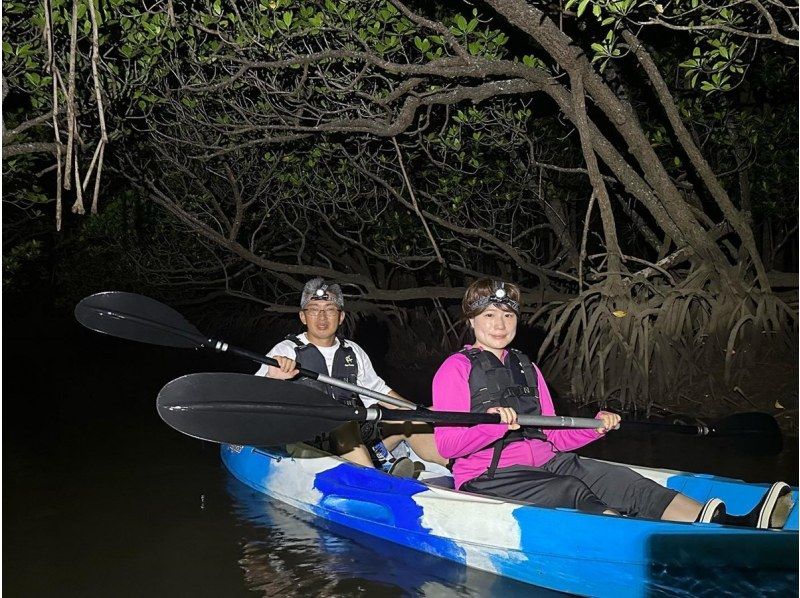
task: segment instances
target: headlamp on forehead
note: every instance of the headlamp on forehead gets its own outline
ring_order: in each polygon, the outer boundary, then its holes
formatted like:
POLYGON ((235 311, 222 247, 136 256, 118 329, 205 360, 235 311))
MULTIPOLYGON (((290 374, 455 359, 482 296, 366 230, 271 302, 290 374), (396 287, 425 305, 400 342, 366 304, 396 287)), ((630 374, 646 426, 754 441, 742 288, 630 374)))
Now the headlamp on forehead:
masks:
POLYGON ((492 284, 493 290, 492 295, 481 297, 469 305, 470 311, 479 310, 483 310, 491 304, 503 304, 507 305, 517 314, 519 314, 519 303, 511 299, 508 295, 504 287, 505 283, 503 282, 494 281, 492 284))
POLYGON ((325 282, 316 290, 314 294, 311 298, 311 300, 326 300, 324 301, 330 300, 327 291, 328 286, 325 282))
POLYGON ((301 294, 300 307, 303 310, 310 301, 329 301, 335 304, 340 310, 344 308, 344 300, 340 286, 334 282, 328 281, 320 277, 311 280, 306 283, 301 294))

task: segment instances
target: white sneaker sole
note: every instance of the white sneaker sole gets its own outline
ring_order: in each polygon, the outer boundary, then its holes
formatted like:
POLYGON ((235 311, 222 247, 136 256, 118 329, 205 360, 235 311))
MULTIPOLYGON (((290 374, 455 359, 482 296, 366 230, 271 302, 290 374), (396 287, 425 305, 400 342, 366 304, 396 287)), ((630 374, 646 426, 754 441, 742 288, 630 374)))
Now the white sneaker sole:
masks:
POLYGON ((778 528, 782 528, 785 524, 793 505, 790 486, 783 482, 776 482, 770 488, 765 496, 763 504, 759 512, 756 527, 760 529, 778 528))
POLYGON ((697 522, 702 523, 711 523, 719 508, 722 507, 723 514, 725 511, 724 502, 718 498, 712 498, 707 501, 702 508, 698 517, 697 522))

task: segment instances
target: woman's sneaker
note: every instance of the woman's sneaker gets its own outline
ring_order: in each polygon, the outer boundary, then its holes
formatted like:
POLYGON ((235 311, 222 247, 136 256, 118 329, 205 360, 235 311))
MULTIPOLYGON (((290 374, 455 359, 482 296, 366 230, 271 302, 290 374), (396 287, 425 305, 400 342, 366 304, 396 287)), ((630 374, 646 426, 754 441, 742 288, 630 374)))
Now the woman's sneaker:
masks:
POLYGON ((718 498, 712 498, 704 504, 696 521, 700 523, 722 523, 722 521, 726 515, 726 508, 724 502, 718 498))
POLYGON ((749 516, 755 527, 759 529, 783 528, 793 507, 793 503, 790 486, 783 482, 775 482, 750 513, 749 516))

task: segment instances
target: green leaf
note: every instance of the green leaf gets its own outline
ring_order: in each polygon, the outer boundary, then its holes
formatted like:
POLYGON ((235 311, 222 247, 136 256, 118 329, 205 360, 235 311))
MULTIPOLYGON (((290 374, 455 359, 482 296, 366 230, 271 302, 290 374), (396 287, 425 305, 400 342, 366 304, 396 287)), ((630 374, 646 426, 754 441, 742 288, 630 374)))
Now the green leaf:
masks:
POLYGON ((581 0, 577 10, 577 16, 580 17, 584 12, 589 3, 590 0, 581 0))
POLYGON ((214 0, 214 2, 212 6, 212 10, 214 14, 218 16, 222 14, 222 11, 221 0, 214 0))
POLYGON ((456 16, 454 20, 457 27, 461 32, 466 32, 467 26, 467 22, 465 18, 461 15, 456 15, 456 16))
POLYGON ((415 35, 414 42, 415 45, 421 52, 425 52, 429 50, 431 46, 431 42, 426 39, 422 39, 415 35))
POLYGON ((525 55, 523 58, 523 64, 529 67, 534 68, 544 68, 544 63, 539 59, 533 56, 529 55, 525 55))
POLYGON ((291 11, 287 11, 282 14, 282 19, 287 28, 290 27, 293 19, 293 12, 291 11))
POLYGON ((430 60, 435 60, 442 57, 443 53, 443 47, 438 47, 435 52, 431 51, 428 52, 424 55, 430 60))

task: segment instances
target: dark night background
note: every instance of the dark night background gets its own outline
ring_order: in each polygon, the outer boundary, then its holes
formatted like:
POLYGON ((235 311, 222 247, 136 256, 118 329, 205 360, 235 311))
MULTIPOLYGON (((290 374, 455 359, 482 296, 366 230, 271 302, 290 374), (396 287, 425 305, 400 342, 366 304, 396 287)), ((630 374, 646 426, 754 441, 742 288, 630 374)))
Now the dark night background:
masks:
POLYGON ((540 361, 562 414, 590 415, 602 407, 692 421, 757 410, 775 416, 785 434, 784 451, 771 456, 757 443, 618 431, 581 452, 599 458, 741 478, 753 482, 798 481, 798 118, 797 7, 778 2, 692 3, 605 2, 365 0, 361 2, 272 0, 248 3, 115 0, 3 0, 3 588, 9 596, 459 595, 527 595, 532 588, 422 556, 303 516, 244 488, 222 470, 217 446, 185 437, 159 421, 154 402, 162 385, 185 373, 207 371, 253 372, 257 365, 226 356, 137 344, 83 330, 71 316, 76 302, 95 291, 118 290, 147 294, 175 307, 203 332, 257 351, 300 329, 294 310, 304 283, 317 275, 344 284, 351 312, 344 330, 365 348, 385 381, 406 397, 427 405, 434 368, 466 339, 456 321, 465 286, 480 276, 516 282, 524 291, 524 320, 514 345, 540 361))

